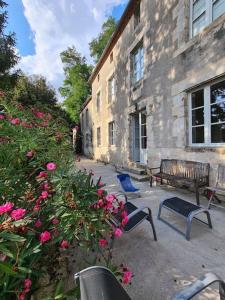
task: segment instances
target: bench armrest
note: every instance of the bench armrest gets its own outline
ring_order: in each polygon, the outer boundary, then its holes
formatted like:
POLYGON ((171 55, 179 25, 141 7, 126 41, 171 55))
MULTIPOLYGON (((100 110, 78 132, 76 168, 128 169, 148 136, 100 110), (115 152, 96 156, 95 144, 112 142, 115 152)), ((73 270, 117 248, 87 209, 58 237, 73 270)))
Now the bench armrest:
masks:
POLYGON ((225 283, 216 275, 212 273, 208 273, 198 279, 193 283, 188 286, 181 291, 176 294, 172 299, 173 300, 187 300, 191 299, 205 289, 212 284, 216 282, 219 282, 220 288, 220 299, 223 300, 225 299, 225 283))
POLYGON ((156 167, 152 168, 148 168, 148 169, 152 175, 152 170, 160 170, 160 167, 156 167))

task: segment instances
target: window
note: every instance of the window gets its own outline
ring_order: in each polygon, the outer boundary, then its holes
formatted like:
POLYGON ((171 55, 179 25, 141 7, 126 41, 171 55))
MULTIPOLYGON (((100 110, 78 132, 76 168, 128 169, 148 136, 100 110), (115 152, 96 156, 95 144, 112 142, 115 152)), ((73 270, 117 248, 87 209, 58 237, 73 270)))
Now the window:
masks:
POLYGON ((115 143, 115 122, 110 122, 108 126, 108 131, 109 135, 108 133, 109 139, 109 145, 114 145, 115 143))
POLYGON ((110 63, 114 62, 113 61, 113 52, 111 52, 110 57, 110 63))
POLYGON ((108 103, 112 103, 114 99, 115 95, 115 78, 114 73, 109 80, 108 83, 108 103))
POLYGON ((137 6, 134 13, 134 28, 135 28, 139 25, 140 21, 140 1, 137 5, 137 6))
POLYGON ((89 113, 87 108, 86 110, 86 127, 90 126, 89 125, 89 113))
POLYGON ((89 135, 90 134, 86 133, 85 138, 85 147, 88 148, 89 146, 89 135))
POLYGON ((99 126, 97 129, 97 146, 99 147, 101 144, 101 129, 99 126))
POLYGON ((191 36, 194 36, 207 26, 213 21, 225 12, 225 0, 191 0, 191 21, 192 19, 191 26, 191 36))
POLYGON ((222 145, 225 146, 225 80, 209 86, 209 85, 192 93, 190 99, 190 120, 191 124, 190 129, 190 144, 198 146, 218 146, 222 145))
POLYGON ((131 65, 132 75, 132 84, 134 85, 142 79, 144 74, 144 55, 143 42, 141 42, 133 51, 131 54, 131 59, 132 67, 131 65))
POLYGON ((97 95, 96 102, 96 108, 97 112, 100 112, 101 103, 99 102, 101 101, 100 96, 100 91, 97 95))

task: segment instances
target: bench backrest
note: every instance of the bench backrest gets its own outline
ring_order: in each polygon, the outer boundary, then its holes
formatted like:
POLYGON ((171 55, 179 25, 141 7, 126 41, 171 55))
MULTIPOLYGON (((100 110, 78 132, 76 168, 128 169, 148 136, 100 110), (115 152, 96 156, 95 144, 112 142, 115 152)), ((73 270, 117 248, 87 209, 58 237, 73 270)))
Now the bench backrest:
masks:
POLYGON ((225 188, 225 166, 223 165, 219 165, 218 168, 217 182, 216 184, 218 188, 225 188))
POLYGON ((161 164, 160 171, 164 173, 172 175, 190 179, 196 179, 200 177, 209 177, 209 173, 210 165, 207 163, 203 163, 194 161, 190 161, 171 159, 163 159, 162 161, 161 159, 161 164))

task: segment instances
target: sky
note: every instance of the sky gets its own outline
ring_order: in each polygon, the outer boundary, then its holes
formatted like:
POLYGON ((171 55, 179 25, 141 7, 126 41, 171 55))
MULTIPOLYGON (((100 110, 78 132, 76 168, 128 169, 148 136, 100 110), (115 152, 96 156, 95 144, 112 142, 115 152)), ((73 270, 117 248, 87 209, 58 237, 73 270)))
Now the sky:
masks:
POLYGON ((88 43, 100 33, 101 27, 107 16, 112 15, 118 20, 121 16, 129 0, 5 0, 8 5, 8 20, 7 31, 15 32, 17 45, 16 46, 18 52, 21 57, 19 67, 27 74, 40 74, 46 77, 49 83, 57 90, 63 83, 64 76, 63 69, 59 54, 68 47, 74 45, 81 54, 87 57, 88 61, 92 62, 89 52, 89 48, 88 43))

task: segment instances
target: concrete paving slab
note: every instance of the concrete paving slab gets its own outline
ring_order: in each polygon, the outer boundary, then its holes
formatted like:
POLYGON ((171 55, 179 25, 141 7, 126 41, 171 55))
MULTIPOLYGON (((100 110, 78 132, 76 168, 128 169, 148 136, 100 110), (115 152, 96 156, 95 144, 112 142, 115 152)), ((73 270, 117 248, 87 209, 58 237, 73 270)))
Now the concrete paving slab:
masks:
MULTIPOLYGON (((157 220, 158 209, 160 201, 169 197, 176 196, 188 201, 195 203, 195 194, 188 191, 178 189, 165 186, 157 186, 150 188, 148 182, 133 182, 140 189, 142 197, 130 200, 136 205, 139 206, 143 205, 148 206, 152 209, 153 216, 158 238, 158 242, 154 242, 151 228, 148 222, 144 222, 129 234, 125 234, 120 238, 116 240, 114 248, 114 259, 117 264, 124 263, 133 271, 134 275, 132 285, 127 287, 128 292, 132 299, 143 300, 164 300, 171 299, 176 292, 202 275, 208 272, 213 272, 225 279, 225 210, 214 208, 210 210, 212 221, 213 229, 209 229, 206 225, 193 221, 190 241, 186 241, 185 238, 162 222, 157 220)), ((84 158, 77 165, 80 169, 85 168, 94 172, 96 180, 100 176, 102 176, 102 181, 107 184, 106 188, 110 193, 117 192, 120 188, 114 168, 110 165, 107 165, 84 158)), ((165 210, 163 213, 169 221, 175 224, 180 228, 184 228, 185 224, 183 219, 165 210)), ((209 299, 217 300, 219 297, 215 287, 208 289, 200 296, 194 299, 204 300, 209 299)), ((207 201, 202 196, 201 204, 206 207, 207 201)))

